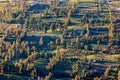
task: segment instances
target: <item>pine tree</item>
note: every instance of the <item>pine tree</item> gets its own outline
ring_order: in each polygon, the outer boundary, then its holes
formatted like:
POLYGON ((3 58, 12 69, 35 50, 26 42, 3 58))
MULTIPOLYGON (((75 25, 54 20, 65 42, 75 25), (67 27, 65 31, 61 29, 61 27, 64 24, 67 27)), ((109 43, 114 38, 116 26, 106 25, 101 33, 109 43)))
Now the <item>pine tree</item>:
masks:
POLYGON ((61 44, 65 43, 64 42, 64 38, 63 34, 60 38, 61 44))
POLYGON ((120 70, 118 73, 118 80, 120 80, 120 70))
POLYGON ((79 37, 77 35, 76 42, 77 44, 79 41, 79 37))
POLYGON ((53 32, 53 25, 50 26, 50 31, 53 32))
POLYGON ((80 75, 76 75, 74 80, 80 80, 80 75))
POLYGON ((56 45, 60 44, 59 43, 59 39, 56 39, 56 45))
POLYGON ((43 37, 41 37, 39 41, 39 45, 42 46, 43 44, 43 37))
POLYGON ((109 69, 108 67, 104 73, 104 77, 107 78, 109 74, 111 67, 109 65, 109 69))
POLYGON ((52 73, 50 71, 49 73, 46 77, 45 75, 45 80, 50 80, 52 76, 52 73))

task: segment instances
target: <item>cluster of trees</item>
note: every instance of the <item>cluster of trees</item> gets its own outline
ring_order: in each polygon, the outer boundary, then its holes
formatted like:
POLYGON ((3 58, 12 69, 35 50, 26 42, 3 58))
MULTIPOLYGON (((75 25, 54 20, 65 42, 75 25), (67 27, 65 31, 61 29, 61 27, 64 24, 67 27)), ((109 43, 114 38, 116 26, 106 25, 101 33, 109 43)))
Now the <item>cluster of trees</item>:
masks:
POLYGON ((51 58, 47 66, 46 67, 47 70, 51 70, 63 57, 64 53, 62 52, 58 49, 58 51, 56 51, 56 55, 51 58))
MULTIPOLYGON (((33 42, 23 41, 22 42, 22 38, 26 36, 26 28, 23 26, 19 26, 19 27, 7 29, 5 32, 5 36, 3 36, 0 40, 0 56, 2 60, 0 61, 2 61, 2 65, 6 65, 3 68, 4 71, 2 72, 5 73, 22 74, 24 73, 25 70, 28 74, 29 75, 31 74, 32 76, 34 72, 35 73, 36 72, 32 70, 34 66, 33 61, 37 59, 37 55, 38 55, 36 47, 33 42), (10 40, 12 37, 15 41, 10 42, 10 40), (10 68, 13 67, 12 69, 10 68)), ((15 27, 13 24, 12 27, 15 27)))
MULTIPOLYGON (((1 54, 0 55, 1 56, 3 60, 3 62, 4 66, 6 63, 6 66, 4 68, 5 71, 7 68, 7 64, 8 66, 10 62, 14 68, 13 68, 11 72, 15 73, 13 74, 19 74, 17 73, 22 74, 22 71, 26 70, 27 71, 31 70, 33 67, 34 66, 33 61, 36 60, 37 56, 38 53, 35 51, 34 47, 30 48, 29 43, 27 42, 22 42, 21 44, 17 42, 12 44, 11 44, 8 42, 4 42, 3 41, 2 46, 0 49, 1 53, 0 51, 1 54), (17 62, 16 59, 19 59, 17 62), (21 58, 23 59, 20 59, 21 58)), ((6 73, 6 71, 3 72, 6 73)))
POLYGON ((49 73, 45 78, 45 80, 51 80, 52 73, 51 72, 54 67, 58 65, 56 64, 59 63, 64 57, 64 52, 63 52, 59 49, 57 49, 56 54, 56 55, 51 58, 47 66, 46 65, 46 70, 50 71, 49 72, 49 73))
POLYGON ((110 66, 107 68, 106 69, 103 76, 99 77, 94 77, 94 80, 101 80, 105 79, 103 80, 114 79, 119 80, 120 78, 120 71, 117 71, 116 74, 118 75, 115 76, 111 75, 111 71, 109 70, 112 70, 110 66), (118 72, 118 73, 117 74, 117 72, 118 72))
POLYGON ((77 9, 74 4, 71 8, 70 6, 68 7, 69 6, 63 7, 53 7, 52 4, 49 10, 48 8, 41 13, 38 13, 37 15, 33 13, 30 14, 32 15, 27 16, 28 18, 28 28, 32 30, 44 30, 46 33, 46 30, 52 30, 53 31, 58 29, 62 30, 60 29, 67 29, 67 27, 71 21, 71 19, 72 15, 76 13, 75 10, 77 9), (59 17, 64 18, 64 22, 63 20, 61 21, 60 22, 59 17), (50 18, 51 20, 46 20, 50 18), (54 20, 51 19, 55 18, 54 20), (39 17, 34 17, 37 16, 39 17), (55 23, 54 21, 55 19, 55 23))
MULTIPOLYGON (((4 32, 3 39, 9 38, 7 39, 11 38, 15 38, 19 40, 26 36, 26 27, 18 25, 19 24, 10 24, 4 32)), ((6 23, 6 25, 7 25, 7 24, 6 23)))
POLYGON ((99 80, 103 80, 114 79, 119 80, 120 78, 120 73, 119 69, 120 69, 119 67, 114 67, 114 68, 110 66, 108 67, 104 70, 102 70, 100 71, 94 68, 91 67, 96 66, 91 64, 92 63, 91 59, 90 61, 86 58, 83 57, 83 59, 78 60, 77 63, 75 63, 72 67, 72 77, 74 77, 74 80, 88 79, 99 80), (94 72, 95 69, 97 72, 94 72), (116 75, 113 75, 114 74, 116 75))
POLYGON ((4 22, 4 20, 11 19, 12 19, 12 15, 14 12, 23 11, 23 10, 26 11, 26 7, 24 3, 24 0, 19 0, 14 2, 13 1, 11 6, 10 4, 11 4, 12 3, 7 2, 6 1, 6 5, 4 4, 4 3, 0 6, 3 8, 1 13, 0 11, 0 18, 4 19, 1 21, 4 22), (4 5, 6 6, 4 6, 2 5, 4 5))

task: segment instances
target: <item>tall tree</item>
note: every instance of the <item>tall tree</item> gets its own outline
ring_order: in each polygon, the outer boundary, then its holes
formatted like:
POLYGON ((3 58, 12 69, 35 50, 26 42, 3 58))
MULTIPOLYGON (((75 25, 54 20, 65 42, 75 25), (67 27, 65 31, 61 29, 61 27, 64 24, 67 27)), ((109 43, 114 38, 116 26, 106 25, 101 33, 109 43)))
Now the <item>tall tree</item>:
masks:
POLYGON ((120 70, 118 73, 118 80, 120 80, 120 70))
POLYGON ((45 75, 45 80, 50 80, 52 76, 52 73, 50 71, 49 73, 46 77, 45 75))
POLYGON ((43 37, 41 37, 39 41, 40 46, 44 45, 43 44, 43 37))

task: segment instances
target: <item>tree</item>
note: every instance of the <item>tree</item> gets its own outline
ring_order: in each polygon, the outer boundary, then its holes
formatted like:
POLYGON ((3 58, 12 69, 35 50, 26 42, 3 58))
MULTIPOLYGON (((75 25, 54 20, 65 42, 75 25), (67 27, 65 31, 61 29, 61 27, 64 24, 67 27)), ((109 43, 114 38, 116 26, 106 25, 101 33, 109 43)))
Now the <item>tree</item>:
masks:
POLYGON ((39 77, 38 75, 37 80, 41 80, 40 75, 39 77))
POLYGON ((6 63, 8 60, 8 55, 6 55, 4 60, 5 60, 6 63))
POLYGON ((56 45, 60 44, 59 43, 59 39, 56 39, 56 45))
POLYGON ((77 51, 78 53, 79 43, 78 45, 79 41, 79 37, 77 35, 76 40, 76 45, 77 51))
POLYGON ((52 76, 52 73, 50 71, 49 73, 46 77, 45 75, 45 80, 50 80, 52 76))
POLYGON ((30 48, 27 46, 26 50, 27 54, 28 57, 30 54, 30 48))
POLYGON ((71 17, 71 10, 69 10, 68 13, 67 20, 68 25, 69 24, 71 17))
POLYGON ((24 22, 23 28, 26 28, 22 30, 26 31, 26 29, 27 25, 28 27, 28 19, 25 19, 25 24, 24 22))
POLYGON ((118 80, 120 80, 120 70, 118 73, 118 80))
POLYGON ((82 77, 86 77, 86 72, 84 68, 82 71, 82 77))
POLYGON ((46 8, 44 14, 47 15, 48 13, 48 8, 46 8))
POLYGON ((95 53, 95 49, 96 48, 92 47, 92 52, 95 53))
POLYGON ((89 31, 90 33, 89 29, 89 25, 87 24, 85 24, 86 30, 87 31, 86 36, 87 38, 89 35, 89 31))
POLYGON ((109 69, 108 67, 104 73, 104 77, 107 78, 109 74, 111 67, 109 65, 109 69))
POLYGON ((97 41, 98 47, 100 43, 100 40, 97 41))
POLYGON ((43 37, 41 37, 39 41, 39 45, 42 46, 43 44, 43 37))
POLYGON ((36 76, 36 69, 34 68, 31 73, 32 78, 33 77, 36 76))
POLYGON ((34 45, 32 48, 34 52, 36 51, 36 47, 34 45))
POLYGON ((47 30, 45 24, 44 27, 44 32, 45 34, 47 30))
POLYGON ((17 20, 21 19, 23 15, 21 13, 17 16, 17 20))
POLYGON ((99 78, 98 77, 94 77, 94 80, 98 80, 99 78))
POLYGON ((52 42, 54 41, 50 41, 49 43, 49 47, 51 47, 52 48, 54 43, 52 42))
POLYGON ((16 56, 15 55, 15 51, 13 49, 12 51, 12 57, 16 56))
POLYGON ((80 80, 80 75, 76 75, 74 80, 80 80))
POLYGON ((79 37, 77 35, 76 42, 77 44, 79 41, 79 37))
POLYGON ((76 64, 72 66, 72 73, 76 75, 77 74, 78 74, 79 69, 79 65, 77 64, 76 64))
POLYGON ((57 31, 61 31, 61 25, 59 23, 57 30, 57 31))
POLYGON ((97 77, 94 77, 94 80, 102 80, 101 76, 100 78, 98 77, 97 77))
POLYGON ((69 34, 69 37, 72 37, 73 33, 71 31, 69 34))
POLYGON ((55 6, 57 7, 59 4, 59 0, 56 0, 56 2, 55 6))
POLYGON ((64 38, 63 34, 60 38, 60 39, 61 42, 59 43, 63 44, 64 42, 64 38))
POLYGON ((0 65, 0 74, 3 74, 3 65, 0 65))
POLYGON ((53 32, 53 25, 50 26, 50 31, 53 32))
POLYGON ((88 50, 88 45, 85 45, 84 47, 86 54, 88 50))

